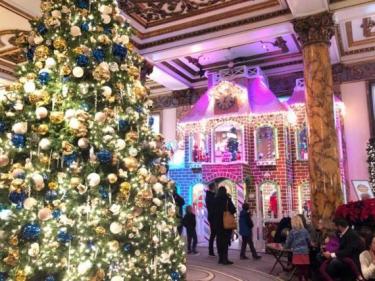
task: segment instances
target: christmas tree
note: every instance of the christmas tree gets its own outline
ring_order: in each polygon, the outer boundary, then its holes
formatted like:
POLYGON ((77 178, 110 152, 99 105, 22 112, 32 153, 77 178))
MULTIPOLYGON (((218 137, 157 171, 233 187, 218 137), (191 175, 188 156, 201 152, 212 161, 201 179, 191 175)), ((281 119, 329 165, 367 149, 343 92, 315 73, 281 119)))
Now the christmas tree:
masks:
POLYGON ((131 29, 114 0, 41 0, 42 17, 31 22, 32 30, 29 34, 20 34, 16 42, 25 47, 28 62, 20 67, 18 72, 19 78, 0 99, 0 280, 27 281, 44 281, 63 280, 67 281, 184 280, 186 270, 182 244, 176 230, 176 210, 173 200, 173 183, 167 177, 167 153, 163 148, 163 138, 150 131, 148 119, 152 103, 147 97, 147 91, 140 81, 139 76, 142 59, 135 53, 129 40, 131 29))
POLYGON ((369 178, 370 186, 373 192, 375 193, 375 138, 371 138, 368 143, 367 146, 367 151, 368 157, 367 161, 369 166, 368 171, 369 169, 369 178))

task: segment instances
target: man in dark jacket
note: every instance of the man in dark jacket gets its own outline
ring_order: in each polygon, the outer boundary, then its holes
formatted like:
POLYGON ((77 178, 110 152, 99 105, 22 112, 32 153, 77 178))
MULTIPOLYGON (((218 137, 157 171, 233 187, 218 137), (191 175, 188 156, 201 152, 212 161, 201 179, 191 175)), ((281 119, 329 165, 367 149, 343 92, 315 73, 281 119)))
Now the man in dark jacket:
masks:
POLYGON ((216 232, 217 247, 219 256, 219 264, 229 265, 234 263, 228 260, 228 251, 232 230, 224 228, 224 224, 223 217, 225 211, 229 211, 230 213, 235 214, 236 213, 236 209, 231 199, 228 195, 225 187, 221 186, 218 190, 214 203, 214 225, 216 232))
POLYGON ((186 213, 184 217, 182 222, 186 229, 188 246, 188 254, 194 253, 194 254, 198 253, 196 250, 197 243, 196 224, 196 217, 193 211, 192 205, 191 207, 189 204, 186 208, 186 213))
POLYGON ((262 258, 258 255, 254 246, 253 240, 252 231, 254 225, 252 221, 251 216, 249 212, 249 204, 245 202, 242 206, 242 211, 240 212, 239 223, 239 232, 242 237, 242 242, 240 255, 240 259, 249 259, 246 255, 246 249, 247 245, 249 245, 252 255, 254 259, 258 259, 262 258))
POLYGON ((177 193, 177 189, 175 186, 173 195, 176 206, 178 209, 177 217, 178 221, 178 225, 177 227, 179 235, 183 234, 182 233, 183 227, 182 223, 183 211, 183 207, 185 203, 184 199, 177 193))
POLYGON ((338 251, 335 253, 331 253, 327 251, 323 253, 323 256, 328 259, 332 259, 327 269, 330 276, 336 278, 341 277, 342 280, 355 280, 355 278, 347 269, 349 268, 340 260, 344 258, 349 258, 353 260, 359 267, 359 257, 360 253, 364 250, 361 240, 357 233, 351 229, 348 223, 345 219, 336 219, 335 222, 336 227, 339 233, 339 237, 340 243, 338 251))
POLYGON ((206 196, 205 200, 207 211, 208 220, 210 228, 209 250, 209 256, 215 256, 213 247, 215 238, 216 236, 216 231, 214 225, 214 214, 215 194, 216 196, 215 189, 216 187, 214 182, 213 182, 209 184, 208 189, 206 192, 206 196))

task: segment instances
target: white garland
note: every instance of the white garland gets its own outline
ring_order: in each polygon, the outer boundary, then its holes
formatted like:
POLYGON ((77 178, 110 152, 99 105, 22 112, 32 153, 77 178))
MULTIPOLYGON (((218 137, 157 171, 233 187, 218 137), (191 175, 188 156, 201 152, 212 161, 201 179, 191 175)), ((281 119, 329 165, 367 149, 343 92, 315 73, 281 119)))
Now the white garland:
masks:
POLYGON ((375 138, 371 138, 367 146, 368 159, 367 161, 369 165, 369 172, 370 186, 375 193, 375 138))

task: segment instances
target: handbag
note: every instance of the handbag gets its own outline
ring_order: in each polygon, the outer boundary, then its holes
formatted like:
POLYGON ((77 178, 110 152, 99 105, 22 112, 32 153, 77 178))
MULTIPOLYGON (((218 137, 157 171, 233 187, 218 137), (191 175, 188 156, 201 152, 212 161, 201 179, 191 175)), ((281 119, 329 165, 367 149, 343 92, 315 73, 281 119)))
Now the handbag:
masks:
POLYGON ((228 200, 227 203, 227 207, 223 214, 223 225, 224 229, 228 230, 232 230, 237 229, 237 222, 234 216, 231 212, 228 211, 228 200))

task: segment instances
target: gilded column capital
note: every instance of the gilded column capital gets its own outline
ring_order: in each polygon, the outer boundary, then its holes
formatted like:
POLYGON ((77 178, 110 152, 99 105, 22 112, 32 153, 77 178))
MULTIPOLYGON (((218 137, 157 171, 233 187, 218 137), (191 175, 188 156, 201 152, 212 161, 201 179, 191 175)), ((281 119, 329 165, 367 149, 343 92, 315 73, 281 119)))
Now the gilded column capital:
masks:
POLYGON ((322 43, 330 44, 330 40, 334 33, 334 22, 331 13, 327 12, 322 13, 313 15, 301 18, 294 19, 292 22, 294 29, 298 36, 298 39, 301 43, 303 47, 304 46, 316 43, 322 43))

